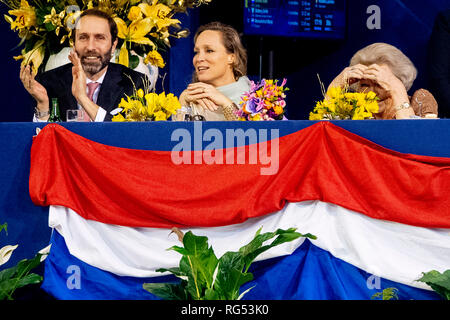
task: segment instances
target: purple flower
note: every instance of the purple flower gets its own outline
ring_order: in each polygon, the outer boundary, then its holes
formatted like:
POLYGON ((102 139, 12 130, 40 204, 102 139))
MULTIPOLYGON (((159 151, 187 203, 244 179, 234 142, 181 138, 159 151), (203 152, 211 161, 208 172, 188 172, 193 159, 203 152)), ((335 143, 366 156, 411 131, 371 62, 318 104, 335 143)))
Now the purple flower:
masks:
POLYGON ((252 100, 247 101, 246 108, 247 112, 251 112, 249 113, 254 114, 258 112, 257 107, 257 106, 254 99, 250 99, 252 100))

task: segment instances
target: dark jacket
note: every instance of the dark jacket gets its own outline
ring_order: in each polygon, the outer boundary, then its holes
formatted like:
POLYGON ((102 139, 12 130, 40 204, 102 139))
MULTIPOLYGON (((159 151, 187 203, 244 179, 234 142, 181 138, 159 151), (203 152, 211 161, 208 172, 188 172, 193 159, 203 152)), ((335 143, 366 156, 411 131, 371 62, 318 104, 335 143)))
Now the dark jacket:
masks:
MULTIPOLYGON (((101 86, 97 101, 98 105, 107 111, 104 121, 111 121, 112 117, 110 112, 117 108, 123 96, 133 94, 133 82, 137 89, 143 88, 144 78, 147 78, 143 73, 137 72, 122 65, 113 63, 109 63, 106 74, 101 86)), ((50 103, 52 98, 58 98, 61 116, 62 121, 66 121, 66 111, 72 109, 77 109, 77 102, 72 93, 72 64, 70 63, 37 75, 35 79, 46 88, 50 103)))
POLYGON ((437 15, 429 43, 428 62, 428 72, 430 84, 430 89, 439 104, 439 118, 450 118, 450 10, 446 10, 441 12, 437 15))

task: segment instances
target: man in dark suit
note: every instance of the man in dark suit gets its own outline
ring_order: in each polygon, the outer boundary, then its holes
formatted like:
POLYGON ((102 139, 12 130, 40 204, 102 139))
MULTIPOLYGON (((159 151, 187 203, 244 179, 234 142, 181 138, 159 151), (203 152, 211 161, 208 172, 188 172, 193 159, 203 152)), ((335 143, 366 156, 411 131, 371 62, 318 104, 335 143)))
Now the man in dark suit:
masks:
POLYGON ((72 34, 75 46, 69 56, 70 63, 38 75, 34 77, 30 66, 22 67, 20 76, 25 88, 33 97, 36 101, 35 120, 40 121, 46 121, 49 117, 49 101, 53 98, 58 98, 62 120, 66 120, 66 110, 79 108, 84 110, 90 121, 110 121, 122 97, 133 94, 134 86, 138 89, 144 87, 145 75, 118 64, 112 63, 110 61, 117 44, 117 27, 113 19, 103 12, 95 9, 91 9, 83 12, 72 34))
POLYGON ((430 90, 437 100, 439 107, 439 118, 450 118, 450 9, 439 12, 437 16, 434 25, 429 44, 428 61, 428 71, 430 83, 430 90))

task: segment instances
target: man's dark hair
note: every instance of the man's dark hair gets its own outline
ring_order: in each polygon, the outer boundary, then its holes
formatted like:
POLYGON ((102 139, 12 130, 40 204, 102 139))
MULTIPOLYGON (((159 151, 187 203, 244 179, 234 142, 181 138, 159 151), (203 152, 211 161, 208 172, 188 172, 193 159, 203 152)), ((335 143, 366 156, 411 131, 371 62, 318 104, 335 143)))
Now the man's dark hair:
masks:
MULTIPOLYGON (((108 22, 110 30, 111 36, 111 43, 115 43, 114 42, 117 38, 118 33, 118 29, 116 24, 113 18, 107 13, 101 10, 94 8, 90 9, 88 9, 82 12, 77 22, 78 23, 81 18, 85 16, 94 16, 106 19, 108 22)), ((76 27, 75 27, 71 35, 71 39, 74 44, 75 41, 76 31, 76 27)))

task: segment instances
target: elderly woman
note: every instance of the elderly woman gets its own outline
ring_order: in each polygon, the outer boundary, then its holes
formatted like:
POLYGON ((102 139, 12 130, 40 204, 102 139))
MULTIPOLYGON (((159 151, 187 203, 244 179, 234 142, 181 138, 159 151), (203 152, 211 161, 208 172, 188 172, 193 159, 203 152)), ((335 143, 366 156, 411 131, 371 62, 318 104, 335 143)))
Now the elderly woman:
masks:
POLYGON ((193 77, 193 81, 182 93, 179 100, 182 106, 191 107, 193 115, 201 115, 208 121, 236 120, 237 118, 234 113, 238 108, 241 95, 250 90, 250 80, 246 77, 247 65, 247 55, 236 30, 230 26, 217 22, 213 22, 199 27, 194 37, 194 53, 193 64, 195 69, 193 77))
POLYGON ((352 58, 350 62, 350 66, 344 69, 330 84, 329 88, 339 86, 343 87, 347 84, 356 91, 361 92, 367 92, 372 91, 376 93, 378 98, 379 113, 375 114, 375 119, 403 119, 423 117, 437 117, 437 102, 429 91, 422 89, 417 90, 410 98, 407 92, 411 87, 417 75, 417 71, 410 59, 394 46, 384 43, 374 43, 358 51, 352 58))

